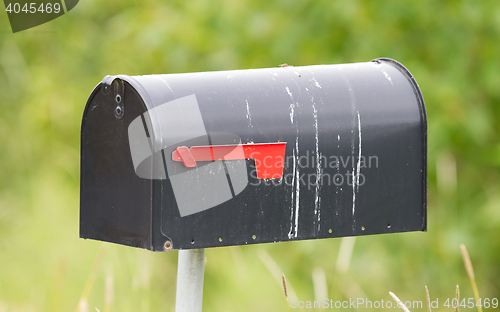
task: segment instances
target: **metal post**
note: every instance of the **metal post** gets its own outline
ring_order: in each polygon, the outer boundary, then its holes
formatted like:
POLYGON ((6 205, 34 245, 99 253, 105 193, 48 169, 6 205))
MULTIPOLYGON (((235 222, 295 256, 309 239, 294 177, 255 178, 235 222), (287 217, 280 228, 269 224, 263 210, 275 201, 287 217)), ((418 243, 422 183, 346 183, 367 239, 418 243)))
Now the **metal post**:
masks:
POLYGON ((189 250, 179 250, 177 280, 176 306, 175 311, 178 312, 201 312, 202 310, 203 288, 205 249, 193 249, 189 250))

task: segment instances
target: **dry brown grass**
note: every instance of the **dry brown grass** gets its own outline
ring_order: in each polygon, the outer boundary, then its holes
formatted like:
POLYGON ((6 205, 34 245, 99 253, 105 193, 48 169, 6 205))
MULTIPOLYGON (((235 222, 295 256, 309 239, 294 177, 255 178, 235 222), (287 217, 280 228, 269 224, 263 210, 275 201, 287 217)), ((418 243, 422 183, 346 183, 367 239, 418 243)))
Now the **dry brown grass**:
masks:
MULTIPOLYGON (((474 294, 476 303, 476 305, 478 312, 482 312, 482 308, 477 303, 480 299, 476 283, 475 278, 473 267, 466 246, 463 244, 461 244, 460 247, 465 267, 467 273, 469 277, 474 294)), ((460 296, 459 285, 456 285, 456 294, 455 292, 456 303, 455 312, 459 312, 460 300, 459 302, 460 296)), ((403 305, 401 305, 402 302, 394 293, 390 292, 389 293, 391 296, 402 309, 406 312, 411 312, 403 305)), ((426 297, 427 307, 427 311, 431 312, 431 303, 429 293, 427 286, 425 286, 426 297)), ((453 300, 451 304, 453 307, 453 300)))
POLYGON ((288 296, 288 289, 286 279, 284 273, 282 273, 282 278, 283 288, 285 296, 287 303, 288 311, 290 311, 290 308, 288 296))
POLYGON ((477 286, 476 284, 474 271, 466 246, 463 244, 460 245, 462 255, 464 262, 465 267, 471 283, 472 288, 474 293, 476 304, 476 306, 478 310, 478 312, 482 312, 482 307, 477 305, 477 303, 480 299, 477 286))

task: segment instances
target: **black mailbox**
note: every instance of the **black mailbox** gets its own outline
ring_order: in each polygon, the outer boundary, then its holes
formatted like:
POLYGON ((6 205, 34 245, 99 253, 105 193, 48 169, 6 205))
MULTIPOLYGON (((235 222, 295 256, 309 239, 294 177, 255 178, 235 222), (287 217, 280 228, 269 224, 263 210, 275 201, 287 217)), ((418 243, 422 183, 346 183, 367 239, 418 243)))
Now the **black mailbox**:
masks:
POLYGON ((91 93, 84 112, 81 135, 81 185, 80 236, 158 251, 385 233, 426 230, 426 116, 424 102, 416 81, 404 66, 392 59, 378 59, 366 63, 178 74, 138 76, 106 76, 91 93))

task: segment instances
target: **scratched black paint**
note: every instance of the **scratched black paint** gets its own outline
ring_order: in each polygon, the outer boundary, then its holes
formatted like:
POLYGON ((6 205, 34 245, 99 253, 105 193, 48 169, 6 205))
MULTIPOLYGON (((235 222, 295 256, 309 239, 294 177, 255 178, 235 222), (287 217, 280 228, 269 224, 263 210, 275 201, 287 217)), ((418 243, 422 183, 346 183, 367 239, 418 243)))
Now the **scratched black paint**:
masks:
POLYGON ((107 76, 92 92, 84 112, 81 137, 81 182, 80 237, 111 242, 158 251, 169 249, 186 249, 346 236, 426 230, 426 165, 427 132, 425 107, 418 85, 409 72, 398 62, 388 59, 380 59, 372 62, 332 66, 293 67, 255 70, 131 77, 125 76, 107 76), (233 199, 204 211, 181 218, 169 179, 157 180, 139 178, 134 171, 127 134, 132 120, 158 105, 195 93, 207 133, 229 132, 237 135, 243 143, 287 142, 282 180, 257 180, 255 173, 255 160, 246 160, 248 171, 248 186, 233 199), (116 103, 112 85, 119 82, 124 84, 122 103, 124 113, 121 119, 115 116, 116 103), (319 171, 324 181, 320 188, 310 183, 319 171), (364 179, 353 186, 349 181, 353 174, 364 179), (366 163, 358 164, 359 146, 366 163), (336 158, 339 164, 338 168, 331 164, 336 158), (339 174, 346 180, 341 184, 339 174))

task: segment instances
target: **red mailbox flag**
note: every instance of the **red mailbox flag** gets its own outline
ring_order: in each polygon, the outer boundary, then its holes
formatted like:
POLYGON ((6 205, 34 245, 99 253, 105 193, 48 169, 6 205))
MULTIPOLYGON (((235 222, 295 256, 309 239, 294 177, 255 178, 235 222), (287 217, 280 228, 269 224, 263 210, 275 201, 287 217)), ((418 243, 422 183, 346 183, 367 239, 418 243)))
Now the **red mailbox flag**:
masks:
POLYGON ((283 174, 284 158, 286 143, 264 143, 262 144, 225 145, 211 146, 194 146, 190 148, 183 146, 178 147, 172 154, 172 161, 182 161, 185 167, 190 168, 196 167, 196 162, 203 161, 229 160, 246 159, 255 159, 257 176, 258 179, 262 179, 281 178, 283 174))

